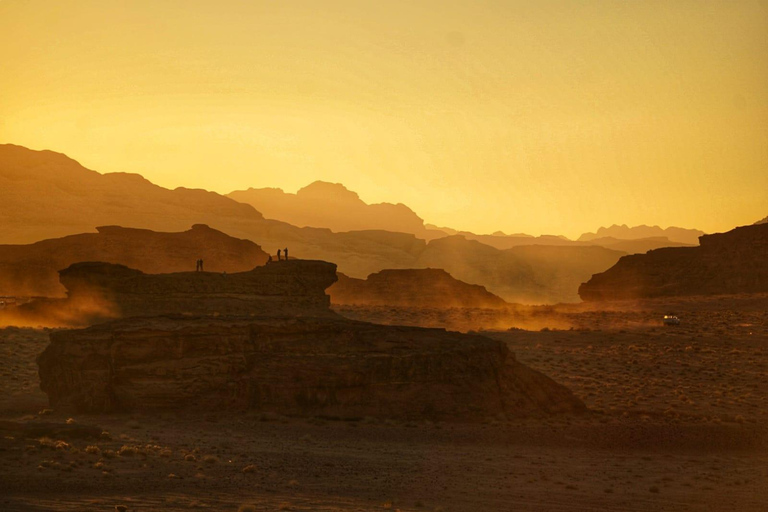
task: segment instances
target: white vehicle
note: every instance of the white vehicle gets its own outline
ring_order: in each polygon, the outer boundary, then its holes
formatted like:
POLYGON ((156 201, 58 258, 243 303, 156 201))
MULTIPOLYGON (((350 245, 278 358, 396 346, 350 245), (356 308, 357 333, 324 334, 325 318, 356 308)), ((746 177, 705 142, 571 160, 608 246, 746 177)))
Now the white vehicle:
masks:
POLYGON ((663 319, 664 326, 665 325, 679 325, 680 321, 678 317, 673 315, 665 315, 663 319))

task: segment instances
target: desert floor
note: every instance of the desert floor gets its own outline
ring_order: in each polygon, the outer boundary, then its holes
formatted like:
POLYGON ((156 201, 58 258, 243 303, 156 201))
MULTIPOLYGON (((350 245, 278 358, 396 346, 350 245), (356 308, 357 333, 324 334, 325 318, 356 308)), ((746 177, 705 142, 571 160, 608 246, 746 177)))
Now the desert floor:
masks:
MULTIPOLYGON (((518 359, 571 388, 593 411, 585 416, 538 419, 479 418, 476 424, 368 420, 346 422, 233 412, 191 412, 150 415, 71 415, 46 410, 46 397, 38 388, 35 357, 47 345, 47 331, 9 328, 0 331, 0 510, 113 510, 120 504, 130 510, 239 510, 294 510, 511 511, 768 510, 768 391, 765 385, 768 360, 768 297, 728 297, 619 304, 606 307, 568 306, 536 309, 532 315, 539 330, 486 331, 486 335, 505 341, 518 359), (31 427, 65 423, 72 416, 71 429, 90 424, 109 434, 84 440, 67 433, 31 431, 31 427), (658 319, 666 312, 675 312, 682 318, 681 326, 664 328, 658 319)), ((499 320, 499 312, 421 312, 359 308, 348 315, 393 323, 469 325, 480 330, 484 318, 492 328, 531 320, 518 310, 499 320)))

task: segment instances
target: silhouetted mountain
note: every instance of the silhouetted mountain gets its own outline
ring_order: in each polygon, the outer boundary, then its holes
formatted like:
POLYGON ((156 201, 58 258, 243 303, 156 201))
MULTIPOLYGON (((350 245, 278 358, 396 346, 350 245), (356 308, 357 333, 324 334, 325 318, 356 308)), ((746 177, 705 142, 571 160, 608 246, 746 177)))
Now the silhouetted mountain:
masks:
POLYGON ((539 245, 519 246, 503 251, 458 235, 430 241, 413 266, 419 268, 442 268, 458 279, 467 283, 483 285, 491 292, 510 302, 531 303, 572 302, 579 300, 577 293, 579 283, 601 269, 610 267, 625 253, 596 246, 547 246, 539 245))
POLYGON ((327 290, 334 304, 364 305, 442 308, 460 307, 465 308, 501 308, 508 305, 504 300, 486 290, 483 286, 467 284, 454 278, 442 269, 404 269, 396 270, 388 269, 369 275, 366 280, 351 278, 339 273, 339 280, 327 290))
POLYGON ((651 251, 646 254, 631 255, 621 258, 617 264, 606 271, 595 275, 578 289, 582 299, 590 301, 644 298, 662 296, 707 295, 768 292, 768 266, 765 259, 768 254, 768 224, 739 227, 729 232, 702 236, 698 247, 664 248, 651 251))
POLYGON ((336 184, 320 181, 316 181, 294 194, 286 193, 278 188, 251 188, 247 190, 230 192, 227 196, 237 201, 252 205, 268 218, 277 219, 301 227, 318 227, 327 228, 335 232, 363 230, 381 230, 414 234, 423 238, 427 231, 421 218, 405 205, 385 203, 367 204, 359 198, 358 194, 345 188, 342 184, 336 184))
POLYGON ((259 212, 247 205, 241 204, 212 192, 180 188, 169 190, 153 184, 139 175, 123 173, 102 174, 88 170, 75 161, 62 154, 49 151, 33 151, 16 145, 0 145, 0 212, 4 219, 0 221, 0 243, 29 243, 45 239, 92 231, 99 225, 116 225, 167 231, 182 231, 197 223, 230 226, 233 222, 257 221, 263 218, 259 212))
POLYGON ((658 226, 648 226, 644 225, 632 227, 625 225, 612 225, 610 228, 600 227, 596 233, 584 233, 578 239, 578 241, 591 241, 595 239, 610 237, 623 240, 632 240, 648 238, 666 237, 672 242, 692 245, 698 245, 698 237, 705 233, 695 229, 688 229, 676 227, 670 227, 663 229, 658 226))
POLYGON ((201 257, 204 261, 204 270, 211 272, 237 272, 249 270, 266 262, 268 256, 258 245, 248 240, 237 239, 203 225, 195 225, 190 230, 174 233, 157 232, 141 229, 131 229, 114 226, 98 227, 98 233, 88 233, 41 241, 30 245, 0 245, 0 295, 31 296, 60 296, 65 292, 59 281, 58 271, 78 262, 97 261, 125 265, 149 273, 163 273, 189 271, 195 270, 195 261, 201 257))
POLYGON ((755 221, 755 225, 763 224, 767 224, 768 222, 768 217, 765 217, 765 218, 756 222, 755 221))

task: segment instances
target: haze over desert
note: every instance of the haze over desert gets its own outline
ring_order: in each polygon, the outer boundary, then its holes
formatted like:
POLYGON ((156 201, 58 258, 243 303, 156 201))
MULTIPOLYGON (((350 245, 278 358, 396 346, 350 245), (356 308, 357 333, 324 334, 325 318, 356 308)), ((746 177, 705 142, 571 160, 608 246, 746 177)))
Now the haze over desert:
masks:
POLYGON ((765 1, 661 2, 491 0, 484 2, 302 0, 193 2, 0 0, 0 312, 0 511, 319 511, 332 512, 627 511, 755 512, 768 510, 768 156, 765 137, 768 120, 768 5, 765 1))

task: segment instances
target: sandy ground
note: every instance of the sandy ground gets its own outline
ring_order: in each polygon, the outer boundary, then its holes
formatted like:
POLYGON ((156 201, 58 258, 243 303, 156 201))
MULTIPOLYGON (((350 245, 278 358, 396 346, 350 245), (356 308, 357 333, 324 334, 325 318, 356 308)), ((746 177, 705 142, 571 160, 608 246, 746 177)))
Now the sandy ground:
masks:
MULTIPOLYGON (((116 505, 131 510, 260 510, 545 511, 768 510, 767 366, 768 312, 766 298, 734 297, 723 300, 657 302, 601 309, 567 307, 552 311, 552 326, 568 322, 574 330, 510 331, 485 333, 506 342, 519 359, 571 388, 594 411, 588 415, 541 420, 478 418, 477 424, 373 421, 345 422, 266 416, 251 412, 190 412, 149 415, 71 416, 75 425, 95 425, 109 434, 84 440, 63 435, 46 436, 0 431, 0 510, 116 510, 116 505), (678 328, 658 326, 658 312, 673 309, 684 321, 678 328)), ((0 329, 0 419, 32 425, 53 421, 63 425, 71 415, 56 411, 43 411, 47 400, 37 387, 35 357, 47 343, 47 332, 40 330, 0 329)))

